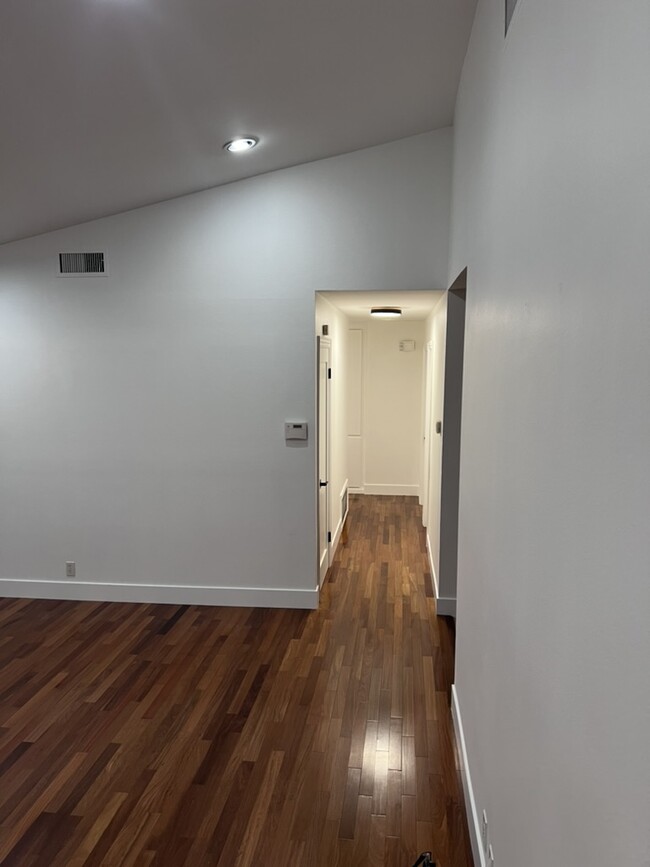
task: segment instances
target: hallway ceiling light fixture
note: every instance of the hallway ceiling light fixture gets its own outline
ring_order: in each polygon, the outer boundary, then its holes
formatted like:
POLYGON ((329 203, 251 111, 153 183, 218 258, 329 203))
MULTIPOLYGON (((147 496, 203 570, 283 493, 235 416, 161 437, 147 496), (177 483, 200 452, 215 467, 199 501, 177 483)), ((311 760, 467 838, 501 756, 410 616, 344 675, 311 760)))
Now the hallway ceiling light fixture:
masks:
POLYGON ((247 151, 253 148, 257 145, 259 140, 255 137, 250 136, 248 137, 237 137, 223 145, 224 149, 232 153, 239 153, 247 151))
POLYGON ((388 319, 391 318, 399 318, 402 314, 402 310, 398 307, 387 307, 372 307, 370 311, 371 316, 388 319))

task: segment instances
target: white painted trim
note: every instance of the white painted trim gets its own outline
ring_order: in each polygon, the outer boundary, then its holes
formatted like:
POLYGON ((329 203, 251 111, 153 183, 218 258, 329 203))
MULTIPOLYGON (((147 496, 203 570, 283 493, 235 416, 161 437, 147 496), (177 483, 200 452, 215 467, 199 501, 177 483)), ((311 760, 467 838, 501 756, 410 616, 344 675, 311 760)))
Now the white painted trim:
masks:
POLYGON ((426 547, 428 555, 429 563, 432 575, 433 583, 433 587, 435 595, 436 601, 439 597, 438 581, 436 572, 432 556, 431 550, 431 546, 429 534, 427 531, 426 538, 426 547))
POLYGON ((457 690, 455 684, 452 687, 452 716, 459 754, 461 775, 471 844, 475 867, 486 867, 485 855, 482 848, 479 816, 474 794, 471 777, 457 690))
MULTIPOLYGON (((340 539, 345 521, 349 512, 349 498, 348 500, 348 509, 345 515, 340 517, 335 531, 332 537, 332 541, 330 547, 330 564, 333 562, 340 539)), ((347 487, 348 490, 348 499, 350 494, 349 481, 350 480, 346 479, 339 494, 339 503, 340 503, 347 487)))
POLYGON ((334 563, 333 562, 339 542, 343 527, 343 522, 340 518, 336 529, 333 534, 332 539, 330 546, 330 563, 334 563))
POLYGON ((316 408, 316 447, 315 451, 316 473, 317 540, 318 584, 318 589, 322 588, 333 559, 331 528, 330 524, 331 512, 331 408, 331 380, 329 374, 332 362, 332 343, 330 337, 318 335, 316 339, 317 348, 316 355, 316 386, 315 390, 316 408), (324 550, 320 551, 321 528, 322 518, 321 502, 320 429, 320 385, 321 357, 323 350, 327 350, 327 364, 328 372, 325 382, 326 405, 325 432, 326 443, 325 447, 326 479, 325 498, 326 532, 329 539, 324 550))
POLYGON ((349 492, 350 494, 349 478, 346 478, 339 495, 339 501, 340 503, 347 488, 348 494, 348 499, 346 514, 342 516, 341 520, 343 524, 349 512, 349 492))
POLYGON ((328 543, 326 548, 319 562, 318 571, 319 590, 323 586, 329 569, 331 560, 330 551, 331 543, 328 543))
POLYGON ((456 617, 456 599, 449 597, 444 597, 436 596, 436 611, 438 616, 449 616, 455 619, 456 617))
POLYGON ((364 492, 364 488, 363 486, 357 487, 349 486, 348 490, 350 495, 351 494, 363 494, 364 492))
POLYGON ((363 492, 365 495, 387 495, 410 496, 419 497, 419 485, 369 484, 365 482, 363 492))
POLYGON ((159 603, 225 606, 318 609, 319 589, 303 590, 284 588, 245 588, 193 585, 136 584, 115 582, 85 582, 54 580, 14 579, 0 579, 0 597, 55 599, 81 601, 107 601, 145 603, 159 603))
POLYGON ((441 597, 439 591, 438 580, 432 557, 429 534, 427 532, 426 537, 426 545, 433 582, 433 587, 436 600, 436 611, 439 616, 450 616, 456 619, 457 602, 455 598, 447 597, 441 597))

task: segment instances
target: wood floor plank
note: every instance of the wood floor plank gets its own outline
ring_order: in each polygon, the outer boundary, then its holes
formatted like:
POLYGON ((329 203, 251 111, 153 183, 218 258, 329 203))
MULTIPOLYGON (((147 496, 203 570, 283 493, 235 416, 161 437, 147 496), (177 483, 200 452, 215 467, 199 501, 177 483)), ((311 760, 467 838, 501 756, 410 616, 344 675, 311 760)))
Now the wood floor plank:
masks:
POLYGON ((432 848, 440 867, 472 867, 449 701, 453 672, 454 624, 436 615, 420 508, 413 497, 352 496, 345 531, 316 612, 186 606, 0 599, 0 862, 8 867, 247 867, 263 862, 268 867, 375 867, 409 867, 423 848, 432 848))

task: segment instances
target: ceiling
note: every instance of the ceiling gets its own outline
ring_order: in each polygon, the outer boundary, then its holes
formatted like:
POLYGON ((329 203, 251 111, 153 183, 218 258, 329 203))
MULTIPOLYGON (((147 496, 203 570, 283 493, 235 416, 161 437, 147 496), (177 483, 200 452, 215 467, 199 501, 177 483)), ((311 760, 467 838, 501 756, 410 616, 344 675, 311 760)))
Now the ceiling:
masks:
POLYGON ((402 309, 401 320, 424 320, 434 308, 444 293, 443 291, 423 290, 421 291, 326 291, 318 293, 351 318, 360 319, 370 319, 370 308, 376 306, 396 306, 402 309))
POLYGON ((191 0, 57 0, 53 2, 1 1, 0 6, 0 243, 133 208, 268 171, 398 139, 451 124, 456 91, 477 0, 191 0), (224 141, 241 134, 259 135, 260 145, 248 154, 232 155, 221 150, 224 141))

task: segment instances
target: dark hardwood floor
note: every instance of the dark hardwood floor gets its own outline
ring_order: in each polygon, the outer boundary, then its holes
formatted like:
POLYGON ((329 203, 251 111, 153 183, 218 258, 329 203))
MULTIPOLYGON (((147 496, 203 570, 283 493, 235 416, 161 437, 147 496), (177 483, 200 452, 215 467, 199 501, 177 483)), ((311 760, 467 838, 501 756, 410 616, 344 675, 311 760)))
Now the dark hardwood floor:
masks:
POLYGON ((410 867, 420 850, 432 849, 440 867, 472 867, 447 699, 453 670, 453 637, 448 622, 436 618, 417 501, 399 497, 352 497, 346 542, 341 544, 316 612, 0 599, 0 864, 6 867, 88 867, 92 865, 190 867, 320 867, 380 865, 410 867))

